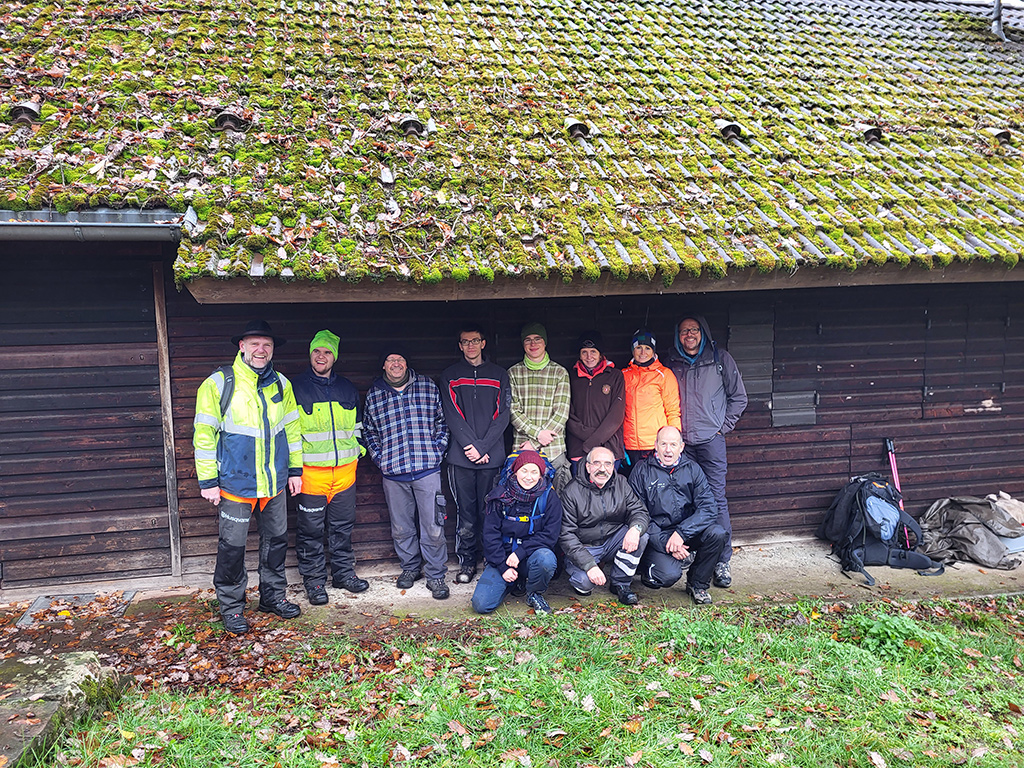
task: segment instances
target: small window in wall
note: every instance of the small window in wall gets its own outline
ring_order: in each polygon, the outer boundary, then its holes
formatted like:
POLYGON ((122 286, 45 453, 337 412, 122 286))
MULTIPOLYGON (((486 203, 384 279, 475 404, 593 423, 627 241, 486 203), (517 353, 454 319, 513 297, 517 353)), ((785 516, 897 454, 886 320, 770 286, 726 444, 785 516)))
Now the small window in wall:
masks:
POLYGON ((730 313, 729 351, 737 362, 749 399, 763 401, 771 412, 771 423, 773 427, 812 425, 816 423, 817 392, 811 389, 802 389, 790 391, 777 391, 773 384, 775 322, 774 309, 763 309, 736 311, 730 313))

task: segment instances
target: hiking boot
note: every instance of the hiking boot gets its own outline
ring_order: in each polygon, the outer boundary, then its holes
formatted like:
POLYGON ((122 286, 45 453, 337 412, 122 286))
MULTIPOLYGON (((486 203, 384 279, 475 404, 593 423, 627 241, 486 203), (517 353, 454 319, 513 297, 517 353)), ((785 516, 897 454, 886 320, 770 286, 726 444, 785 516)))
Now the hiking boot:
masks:
POLYGON ((332 579, 332 585, 334 588, 346 590, 353 593, 360 593, 366 591, 369 587, 369 582, 356 576, 354 574, 340 579, 332 579))
POLYGON ((464 584, 471 583, 476 574, 476 570, 475 567, 469 566, 464 566, 459 571, 455 579, 456 583, 464 584))
POLYGON ((426 586, 431 593, 434 599, 441 600, 447 599, 450 595, 450 591, 444 579, 428 579, 426 582, 426 586))
POLYGON ((689 553, 683 560, 679 561, 680 569, 684 570, 688 569, 693 563, 695 559, 695 555, 693 553, 689 553))
POLYGON ((712 597, 711 596, 706 589, 698 588, 691 586, 687 586, 686 590, 696 605, 709 605, 713 603, 712 597))
POLYGON ((532 593, 528 595, 526 602, 528 606, 534 609, 537 614, 552 614, 553 610, 542 595, 538 593, 532 593))
POLYGON ((241 612, 223 615, 222 618, 225 630, 230 634, 239 635, 249 633, 250 627, 246 619, 241 612))
POLYGON ((270 603, 266 603, 261 599, 257 609, 261 612, 273 613, 284 619, 291 619, 297 617, 301 614, 301 608, 296 604, 289 601, 283 597, 270 603))
POLYGON ((630 606, 639 604, 639 597, 629 586, 617 587, 615 585, 611 585, 608 590, 619 599, 619 603, 630 606))
POLYGON ((403 570, 396 581, 396 587, 399 589, 408 589, 412 587, 415 581, 421 579, 423 575, 421 570, 417 569, 415 570, 403 570))
POLYGON ((308 600, 311 605, 318 606, 327 604, 329 599, 324 585, 315 585, 306 587, 307 596, 308 600))
POLYGON ((720 562, 714 567, 713 582, 713 586, 720 588, 727 588, 731 586, 732 581, 731 570, 729 564, 724 562, 720 562))
POLYGON ((592 590, 585 590, 581 589, 570 583, 571 587, 576 594, 580 596, 589 596, 592 594, 592 590))

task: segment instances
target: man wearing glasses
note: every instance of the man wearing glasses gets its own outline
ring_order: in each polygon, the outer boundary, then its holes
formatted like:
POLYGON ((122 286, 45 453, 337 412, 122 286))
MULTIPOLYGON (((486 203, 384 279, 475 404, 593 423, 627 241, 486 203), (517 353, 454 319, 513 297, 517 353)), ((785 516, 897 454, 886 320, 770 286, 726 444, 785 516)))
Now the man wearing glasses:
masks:
POLYGON ((566 568, 572 588, 580 595, 589 595, 595 586, 609 585, 609 591, 625 605, 635 605, 640 601, 631 584, 648 542, 649 515, 646 507, 630 486, 625 477, 615 471, 615 456, 608 448, 597 447, 590 450, 585 459, 586 476, 581 473, 566 486, 561 496, 563 507, 562 527, 559 544, 566 556, 566 568), (611 562, 610 578, 602 571, 601 564, 611 562))
POLYGON ((728 351, 718 349, 711 336, 706 320, 701 315, 687 315, 678 323, 674 349, 667 363, 677 378, 679 386, 682 434, 685 445, 685 454, 703 470, 716 501, 718 514, 717 521, 727 534, 726 543, 713 574, 714 587, 727 588, 732 582, 730 563, 732 552, 731 540, 732 530, 726 494, 727 457, 725 435, 734 429, 748 402, 744 384, 736 363, 728 351))
POLYGON ((470 583, 475 576, 480 548, 479 540, 485 507, 485 497, 492 487, 506 457, 504 437, 510 414, 510 390, 508 373, 505 369, 486 360, 483 353, 487 343, 478 324, 465 324, 459 333, 459 345, 463 358, 442 373, 441 394, 445 418, 451 432, 451 443, 447 456, 448 480, 457 505, 456 551, 460 566, 456 583, 470 583))

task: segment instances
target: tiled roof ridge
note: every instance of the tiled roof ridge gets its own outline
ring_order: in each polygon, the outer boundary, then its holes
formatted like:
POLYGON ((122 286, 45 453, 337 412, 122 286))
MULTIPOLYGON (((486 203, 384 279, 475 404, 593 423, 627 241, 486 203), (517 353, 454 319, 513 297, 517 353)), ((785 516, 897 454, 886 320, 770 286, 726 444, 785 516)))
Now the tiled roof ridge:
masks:
POLYGON ((618 2, 410 0, 365 3, 310 0, 170 0, 161 4, 87 2, 68 9, 9 1, 0 19, 9 29, 10 48, 0 51, 0 121, 25 100, 41 102, 39 121, 0 130, 0 207, 75 210, 104 206, 193 208, 199 220, 183 240, 174 272, 180 281, 208 275, 352 280, 396 278, 427 282, 507 275, 674 280, 678 273, 713 278, 741 268, 768 272, 821 264, 854 270, 860 263, 942 265, 955 261, 997 260, 1013 266, 1024 249, 1024 173, 1020 150, 1024 125, 1024 33, 1009 27, 1007 44, 993 40, 980 14, 949 11, 959 3, 916 0, 795 0, 618 2), (412 113, 425 134, 404 136, 399 128, 412 113))

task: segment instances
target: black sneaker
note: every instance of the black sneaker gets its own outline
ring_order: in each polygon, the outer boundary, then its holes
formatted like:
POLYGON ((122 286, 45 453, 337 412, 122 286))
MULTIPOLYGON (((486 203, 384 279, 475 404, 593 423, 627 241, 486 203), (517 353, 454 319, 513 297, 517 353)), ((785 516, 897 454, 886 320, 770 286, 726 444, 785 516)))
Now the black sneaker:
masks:
POLYGON ((706 589, 698 588, 691 586, 687 586, 686 590, 696 605, 709 605, 713 603, 712 597, 711 596, 706 589))
POLYGON ((645 577, 641 577, 641 583, 646 587, 650 589, 655 590, 662 588, 662 585, 649 580, 645 577))
POLYGON ((354 575, 338 579, 332 579, 332 585, 334 588, 346 590, 353 593, 360 593, 366 591, 369 587, 369 582, 354 575))
POLYGON ((472 582, 472 581, 476 574, 476 568, 467 566, 460 569, 455 579, 456 583, 464 584, 472 582))
POLYGON ((325 585, 315 585, 306 587, 307 596, 308 600, 311 605, 318 606, 327 604, 329 600, 325 585))
POLYGON ((518 597, 526 595, 526 588, 525 583, 522 579, 517 579, 513 584, 511 590, 511 594, 518 597))
POLYGON ((720 588, 727 588, 731 586, 732 581, 731 570, 729 564, 724 562, 719 562, 715 567, 713 577, 713 586, 720 588))
POLYGON ((396 587, 400 589, 408 589, 412 587, 416 581, 422 578, 422 571, 417 569, 418 570, 403 570, 396 581, 396 587))
POLYGON ((692 565, 695 560, 695 556, 693 553, 689 553, 684 559, 680 561, 680 567, 683 571, 687 569, 692 565))
POLYGON ((236 635, 240 635, 248 633, 250 629, 249 625, 243 614, 239 613, 226 614, 222 617, 225 629, 229 633, 236 635))
POLYGON ((534 609, 537 614, 552 614, 553 610, 542 595, 538 593, 532 593, 528 595, 526 602, 528 606, 534 609))
POLYGON ((450 595, 450 591, 444 579, 427 579, 426 584, 434 599, 441 600, 447 599, 450 595))
POLYGON ((592 590, 583 590, 570 583, 571 587, 576 594, 580 596, 589 596, 592 594, 592 590))
POLYGON ((269 604, 261 600, 258 606, 259 612, 273 613, 284 619, 291 619, 297 617, 301 614, 301 609, 297 604, 292 603, 283 597, 269 604))
POLYGON ((611 585, 609 589, 611 593, 617 597, 620 603, 630 606, 639 604, 639 596, 629 587, 618 587, 611 585))

